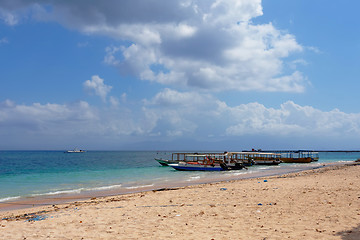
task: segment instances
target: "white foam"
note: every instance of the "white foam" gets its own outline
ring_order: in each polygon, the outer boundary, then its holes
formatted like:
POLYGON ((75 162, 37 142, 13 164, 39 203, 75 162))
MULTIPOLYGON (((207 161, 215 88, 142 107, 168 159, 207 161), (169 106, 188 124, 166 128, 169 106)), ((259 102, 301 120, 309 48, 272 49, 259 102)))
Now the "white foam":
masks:
POLYGON ((45 193, 34 194, 30 195, 33 197, 40 196, 49 196, 65 194, 80 194, 81 192, 88 191, 94 191, 109 190, 121 187, 123 185, 119 184, 121 185, 115 185, 98 187, 90 188, 83 188, 68 190, 62 190, 45 193))
POLYGON ((247 174, 250 172, 241 171, 237 171, 232 174, 233 175, 235 176, 247 174))
POLYGON ((20 196, 15 196, 17 197, 12 197, 2 198, 1 197, 0 202, 3 202, 15 200, 20 198, 20 196))
POLYGON ((69 194, 80 193, 84 190, 86 189, 83 188, 79 188, 81 189, 65 190, 57 191, 45 193, 37 194, 32 194, 31 196, 35 197, 38 196, 48 196, 64 194, 69 194))
POLYGON ((197 180, 201 178, 200 176, 193 176, 191 177, 185 181, 189 181, 188 182, 197 180))
POLYGON ((155 185, 153 184, 149 185, 144 185, 138 186, 124 187, 127 189, 136 189, 149 187, 153 187, 155 185))
POLYGON ((99 187, 88 189, 85 190, 93 190, 98 191, 105 190, 109 190, 117 188, 119 188, 123 185, 120 184, 119 185, 115 185, 107 186, 99 187))

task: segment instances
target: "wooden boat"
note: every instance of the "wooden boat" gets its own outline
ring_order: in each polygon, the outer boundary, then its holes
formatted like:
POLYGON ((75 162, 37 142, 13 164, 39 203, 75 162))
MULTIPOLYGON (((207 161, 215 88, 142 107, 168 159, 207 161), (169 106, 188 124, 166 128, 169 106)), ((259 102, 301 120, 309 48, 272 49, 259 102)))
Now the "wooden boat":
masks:
POLYGON ((282 152, 281 155, 281 161, 285 163, 309 163, 313 161, 318 161, 319 159, 318 153, 317 152, 305 151, 295 151, 291 152, 282 152))
POLYGON ((239 170, 243 169, 244 165, 242 163, 230 161, 226 154, 214 153, 209 153, 205 154, 186 154, 184 161, 180 161, 175 164, 170 164, 168 165, 176 170, 185 171, 220 171, 239 170))
POLYGON ((188 163, 180 162, 182 163, 173 164, 169 164, 169 166, 174 168, 175 170, 184 171, 222 171, 226 170, 224 169, 219 165, 217 165, 194 163, 188 163))
POLYGON ((194 153, 182 152, 178 152, 176 153, 172 153, 171 159, 155 158, 154 157, 155 161, 156 161, 163 166, 167 166, 170 164, 176 164, 180 162, 196 161, 192 158, 197 157, 198 157, 201 155, 215 156, 220 154, 221 155, 223 153, 194 153))
POLYGON ((154 157, 155 161, 156 161, 163 166, 168 166, 170 164, 175 164, 180 162, 181 161, 186 161, 186 160, 185 156, 189 154, 197 154, 195 153, 186 153, 180 152, 182 153, 172 153, 171 159, 155 158, 154 157))
POLYGON ((168 166, 170 164, 175 164, 179 162, 180 161, 173 160, 175 161, 166 159, 159 158, 155 158, 155 160, 163 166, 168 166))
POLYGON ((240 170, 244 168, 244 166, 238 163, 234 165, 228 165, 224 163, 216 164, 203 164, 195 162, 190 162, 184 163, 186 162, 179 162, 181 163, 173 164, 169 164, 170 167, 172 167, 176 170, 183 171, 223 171, 236 170, 240 170))
POLYGON ((310 163, 312 161, 310 157, 300 158, 290 158, 282 157, 281 160, 282 162, 287 163, 310 163))
POLYGON ((259 152, 229 152, 228 154, 231 159, 236 162, 241 162, 245 165, 249 166, 254 165, 277 165, 281 163, 280 159, 281 155, 277 153, 259 152))

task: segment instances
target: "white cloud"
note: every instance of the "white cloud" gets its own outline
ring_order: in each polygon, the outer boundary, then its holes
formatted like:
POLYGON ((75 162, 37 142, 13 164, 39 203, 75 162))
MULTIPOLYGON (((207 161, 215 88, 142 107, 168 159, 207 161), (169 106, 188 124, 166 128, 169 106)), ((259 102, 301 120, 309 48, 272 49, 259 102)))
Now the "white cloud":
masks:
POLYGON ((216 101, 211 95, 205 94, 200 94, 196 92, 180 92, 170 89, 165 89, 156 95, 153 99, 144 101, 145 106, 143 111, 149 116, 153 116, 152 119, 154 127, 151 131, 159 133, 163 136, 191 136, 197 133, 200 127, 201 127, 208 123, 213 114, 214 107, 211 103, 216 103, 216 101))
POLYGON ((290 68, 284 62, 286 57, 302 51, 303 47, 298 43, 293 35, 278 30, 271 24, 253 24, 250 20, 263 14, 261 0, 160 0, 142 1, 138 0, 128 1, 85 2, 81 1, 62 1, 47 3, 46 8, 42 0, 23 1, 19 0, 13 3, 0 4, 3 15, 21 12, 27 7, 30 9, 28 15, 43 21, 48 20, 56 21, 67 27, 89 34, 105 35, 112 38, 131 42, 130 46, 112 46, 106 49, 106 54, 104 62, 117 67, 121 69, 123 73, 132 74, 141 79, 160 83, 166 86, 194 88, 210 91, 224 91, 228 90, 247 91, 261 91, 304 92, 307 85, 306 77, 296 69, 290 68), (154 72, 153 65, 162 66, 166 71, 154 72))
POLYGON ((15 15, 10 12, 5 11, 0 8, 0 19, 6 24, 10 26, 13 26, 17 24, 19 20, 18 19, 16 15, 15 15))
POLYGON ((119 101, 116 97, 110 96, 109 99, 111 106, 116 108, 117 107, 119 106, 119 101))
POLYGON ((307 136, 311 137, 320 136, 327 137, 342 136, 344 133, 352 135, 356 135, 360 133, 360 114, 346 114, 336 109, 329 112, 324 112, 309 106, 300 106, 291 101, 285 102, 287 103, 282 104, 280 109, 267 108, 263 105, 258 103, 254 103, 243 105, 233 108, 227 108, 227 111, 232 115, 230 116, 240 120, 239 121, 226 129, 227 135, 244 135, 263 134, 277 136, 307 136))
MULTIPOLYGON (((42 0, 7 0, 0 2, 0 19, 9 25, 16 25, 27 19, 35 19, 39 21, 55 21, 67 27, 86 34, 100 35, 127 42, 126 46, 121 44, 108 46, 105 50, 104 63, 120 69, 123 74, 132 74, 141 80, 154 82, 164 85, 164 89, 150 99, 144 99, 140 108, 136 109, 130 95, 125 93, 117 97, 109 96, 112 86, 106 85, 103 79, 96 75, 83 83, 84 88, 98 96, 105 102, 109 101, 110 105, 99 109, 83 101, 71 104, 43 104, 19 105, 9 100, 0 103, 0 139, 7 135, 21 140, 23 136, 53 136, 43 139, 54 139, 76 135, 83 139, 92 139, 96 142, 108 139, 125 142, 135 138, 146 140, 150 137, 164 140, 180 138, 224 139, 253 136, 251 137, 267 136, 271 138, 284 139, 294 136, 309 139, 324 135, 327 141, 336 140, 344 134, 355 139, 359 139, 360 125, 360 115, 344 113, 336 109, 326 112, 307 106, 301 106, 289 101, 276 108, 269 108, 259 103, 249 103, 231 107, 210 93, 230 90, 243 91, 288 92, 304 92, 309 83, 303 73, 297 69, 299 64, 306 64, 305 60, 292 56, 307 49, 318 52, 317 48, 307 48, 300 45, 294 36, 275 28, 271 23, 263 24, 255 24, 250 20, 263 14, 260 0, 168 0, 90 1, 54 1, 50 2, 42 0)), ((6 43, 7 39, 3 38, 0 43, 6 43)), ((85 42, 78 47, 88 46, 85 42)))
POLYGON ((85 89, 90 91, 94 91, 96 95, 100 96, 103 101, 105 102, 106 100, 107 94, 111 91, 112 87, 105 84, 104 83, 104 79, 101 79, 99 76, 95 75, 93 75, 91 80, 86 80, 83 85, 85 89))
POLYGON ((208 95, 201 95, 195 92, 180 92, 170 89, 167 88, 160 92, 150 101, 145 101, 146 106, 147 105, 162 105, 160 106, 165 107, 170 106, 172 109, 172 107, 181 106, 181 108, 185 108, 187 109, 192 106, 197 106, 202 105, 207 103, 206 99, 211 97, 208 95))
POLYGON ((307 46, 307 49, 317 54, 322 54, 322 51, 318 48, 313 46, 309 46, 308 48, 307 46))
POLYGON ((114 55, 122 49, 117 47, 111 46, 110 46, 105 49, 106 53, 105 57, 104 58, 104 62, 107 64, 117 66, 120 64, 120 61, 116 59, 116 56, 114 55))
POLYGON ((217 0, 212 3, 210 8, 208 12, 204 14, 204 20, 213 24, 227 25, 230 22, 245 22, 249 21, 253 18, 262 15, 262 11, 261 0, 244 0, 240 1, 236 0, 217 0))
MULTIPOLYGON (((169 89, 165 89, 150 100, 145 100, 143 107, 139 111, 131 110, 122 104, 108 108, 99 109, 83 101, 69 104, 44 104, 36 103, 29 105, 18 104, 9 100, 0 103, 0 147, 12 139, 13 143, 19 143, 26 139, 35 139, 42 138, 44 142, 51 144, 56 148, 61 141, 77 139, 83 142, 94 142, 100 144, 105 142, 123 144, 129 141, 135 141, 139 142, 148 140, 169 141, 175 139, 191 139, 206 142, 212 140, 218 141, 226 139, 240 139, 255 138, 258 145, 269 144, 269 138, 285 144, 291 139, 303 139, 312 144, 317 144, 312 140, 322 138, 322 145, 340 141, 345 134, 348 139, 360 140, 360 114, 345 113, 336 109, 326 112, 307 106, 301 106, 290 101, 284 103, 278 108, 268 108, 259 103, 249 103, 232 107, 208 94, 202 94, 195 92, 180 92, 169 89)), ((28 140, 26 144, 34 142, 28 140)), ((197 146, 187 146, 195 148, 197 146)))
MULTIPOLYGON (((300 106, 291 101, 286 102, 281 105, 279 109, 271 108, 267 108, 263 105, 259 103, 253 103, 243 104, 233 107, 227 106, 227 104, 209 95, 205 95, 194 92, 185 92, 183 93, 168 89, 165 90, 158 94, 150 101, 145 101, 146 107, 145 111, 156 116, 158 124, 166 122, 166 130, 171 132, 187 130, 187 134, 193 134, 196 136, 215 136, 219 137, 230 136, 271 136, 279 138, 295 136, 298 137, 312 137, 323 136, 333 138, 339 137, 346 133, 348 136, 357 137, 360 132, 360 114, 349 114, 341 112, 337 109, 327 112, 322 111, 309 106, 300 106)), ((155 127, 158 133, 160 127, 155 127)))
POLYGON ((25 133, 33 133, 35 134, 48 132, 53 133, 62 132, 62 134, 71 132, 76 133, 80 131, 86 131, 86 127, 82 123, 98 119, 97 118, 96 114, 87 102, 79 102, 71 105, 45 104, 35 103, 31 105, 18 105, 9 100, 7 100, 0 104, 0 122, 2 133, 9 132, 9 131, 14 134, 25 133))
MULTIPOLYGON (((56 148, 58 143, 67 139, 78 138, 84 142, 93 141, 100 141, 108 139, 117 138, 120 136, 130 136, 147 130, 140 127, 137 122, 140 117, 132 115, 131 111, 121 108, 98 109, 83 101, 61 105, 62 104, 44 104, 36 103, 29 105, 17 104, 9 100, 0 103, 0 139, 2 143, 0 147, 6 143, 9 135, 14 140, 14 145, 18 141, 19 143, 28 138, 32 139, 37 138, 41 138, 38 146, 45 142, 53 142, 52 146, 56 148)), ((32 144, 30 141, 25 144, 32 144)))

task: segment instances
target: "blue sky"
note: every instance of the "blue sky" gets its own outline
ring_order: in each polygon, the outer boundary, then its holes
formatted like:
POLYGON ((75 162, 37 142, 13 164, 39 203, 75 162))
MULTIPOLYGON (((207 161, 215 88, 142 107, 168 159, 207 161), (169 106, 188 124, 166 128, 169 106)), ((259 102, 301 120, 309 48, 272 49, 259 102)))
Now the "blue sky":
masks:
POLYGON ((359 89, 360 61, 360 21, 356 11, 360 8, 358 1, 250 0, 174 0, 88 1, 0 0, 0 149, 45 149, 58 150, 78 147, 90 150, 240 150, 252 148, 277 149, 359 149, 360 131, 359 89))

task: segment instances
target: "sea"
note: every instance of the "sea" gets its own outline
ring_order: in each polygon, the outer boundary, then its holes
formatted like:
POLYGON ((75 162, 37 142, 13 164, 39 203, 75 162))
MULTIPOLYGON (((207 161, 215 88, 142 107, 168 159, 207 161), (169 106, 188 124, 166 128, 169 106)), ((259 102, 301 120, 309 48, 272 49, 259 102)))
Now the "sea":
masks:
POLYGON ((160 158, 171 159, 172 152, 146 151, 87 151, 83 153, 66 153, 62 151, 0 151, 0 210, 2 204, 25 200, 30 203, 34 199, 34 204, 40 199, 49 199, 50 203, 56 199, 63 199, 69 196, 76 199, 82 196, 98 197, 169 188, 186 186, 199 184, 248 178, 255 178, 301 171, 303 170, 319 168, 326 165, 350 162, 360 158, 360 152, 319 152, 319 161, 306 164, 288 164, 282 163, 276 166, 252 166, 242 170, 218 172, 191 172, 177 171, 170 167, 162 166, 153 158, 160 158))

